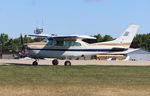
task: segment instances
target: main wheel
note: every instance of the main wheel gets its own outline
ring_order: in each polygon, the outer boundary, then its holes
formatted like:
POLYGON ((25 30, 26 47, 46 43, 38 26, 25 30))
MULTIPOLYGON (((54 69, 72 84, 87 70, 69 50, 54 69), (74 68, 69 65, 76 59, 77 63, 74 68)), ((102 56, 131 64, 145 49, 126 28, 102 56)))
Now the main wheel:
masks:
POLYGON ((32 64, 32 65, 37 66, 38 64, 37 60, 36 62, 35 60, 32 64))
POLYGON ((60 62, 56 59, 55 58, 52 62, 53 65, 58 65, 59 63, 60 62))
POLYGON ((71 62, 69 61, 65 61, 64 65, 67 66, 71 66, 71 62))

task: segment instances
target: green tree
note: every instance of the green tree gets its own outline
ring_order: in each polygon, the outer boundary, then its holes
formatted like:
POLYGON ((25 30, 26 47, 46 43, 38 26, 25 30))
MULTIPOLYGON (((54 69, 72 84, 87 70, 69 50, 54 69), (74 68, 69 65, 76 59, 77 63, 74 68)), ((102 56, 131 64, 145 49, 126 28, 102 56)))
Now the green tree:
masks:
POLYGON ((13 45, 12 43, 13 48, 12 46, 14 52, 19 52, 21 49, 21 44, 20 37, 18 38, 13 39, 13 45))
POLYGON ((150 33, 146 34, 137 34, 133 41, 131 45, 131 48, 142 48, 146 50, 149 50, 150 52, 150 33))
POLYGON ((0 49, 4 52, 7 51, 8 47, 6 46, 9 40, 9 38, 7 34, 3 33, 1 33, 0 36, 0 40, 1 48, 3 49, 0 49))
POLYGON ((101 34, 98 34, 93 36, 95 37, 97 42, 102 42, 103 40, 103 36, 102 38, 101 34))
POLYGON ((24 43, 31 43, 33 41, 31 37, 29 37, 26 35, 23 37, 24 43))
POLYGON ((109 35, 101 36, 103 35, 98 34, 93 36, 95 37, 97 42, 99 42, 110 41, 114 39, 109 35))
MULTIPOLYGON (((14 52, 18 52, 22 50, 21 45, 21 37, 16 38, 14 39, 10 39, 8 35, 4 33, 1 33, 0 36, 0 41, 1 47, 3 52, 10 52, 10 51, 14 52)), ((27 36, 26 34, 23 38, 23 40, 24 44, 29 43, 33 41, 31 38, 32 37, 27 37, 27 36)))
POLYGON ((110 36, 110 35, 106 35, 103 37, 103 41, 110 41, 114 39, 110 36))

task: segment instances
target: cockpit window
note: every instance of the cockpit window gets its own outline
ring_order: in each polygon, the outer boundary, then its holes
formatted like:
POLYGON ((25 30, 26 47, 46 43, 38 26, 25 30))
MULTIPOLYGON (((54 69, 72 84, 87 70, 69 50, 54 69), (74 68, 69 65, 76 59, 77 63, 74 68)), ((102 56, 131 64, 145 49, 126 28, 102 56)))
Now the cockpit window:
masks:
POLYGON ((48 41, 48 45, 53 45, 53 41, 55 41, 51 38, 49 38, 48 41))
POLYGON ((49 42, 48 38, 44 38, 42 41, 47 43, 48 42, 49 42))

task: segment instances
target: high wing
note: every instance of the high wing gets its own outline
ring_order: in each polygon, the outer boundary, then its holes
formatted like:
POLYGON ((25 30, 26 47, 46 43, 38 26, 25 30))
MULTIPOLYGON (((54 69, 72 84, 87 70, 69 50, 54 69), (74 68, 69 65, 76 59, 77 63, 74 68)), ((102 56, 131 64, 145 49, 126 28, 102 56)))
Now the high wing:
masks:
POLYGON ((85 35, 65 35, 67 36, 63 35, 58 35, 60 36, 53 34, 52 35, 46 34, 32 34, 27 36, 38 37, 52 38, 69 38, 82 39, 96 39, 96 38, 91 36, 85 35))

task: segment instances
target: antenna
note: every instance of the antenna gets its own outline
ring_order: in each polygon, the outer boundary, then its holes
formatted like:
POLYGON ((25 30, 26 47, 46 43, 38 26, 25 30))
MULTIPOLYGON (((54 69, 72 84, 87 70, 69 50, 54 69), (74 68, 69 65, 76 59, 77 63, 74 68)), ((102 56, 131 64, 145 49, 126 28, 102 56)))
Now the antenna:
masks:
MULTIPOLYGON (((42 19, 40 16, 41 19, 39 23, 39 20, 36 20, 36 26, 35 24, 36 27, 34 31, 34 34, 39 34, 43 33, 44 29, 43 30, 44 22, 44 17, 42 15, 42 19)), ((35 6, 37 2, 36 0, 33 0, 31 1, 33 6, 35 7, 35 6)), ((40 13, 41 12, 37 13, 40 14, 40 13)), ((36 12, 36 11, 35 10, 35 12, 36 12)))

